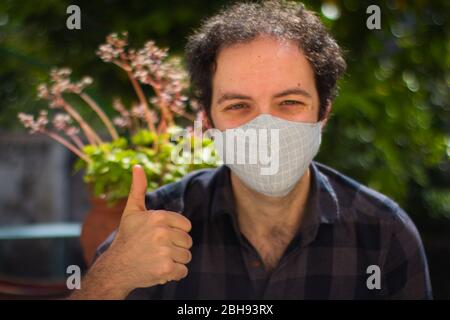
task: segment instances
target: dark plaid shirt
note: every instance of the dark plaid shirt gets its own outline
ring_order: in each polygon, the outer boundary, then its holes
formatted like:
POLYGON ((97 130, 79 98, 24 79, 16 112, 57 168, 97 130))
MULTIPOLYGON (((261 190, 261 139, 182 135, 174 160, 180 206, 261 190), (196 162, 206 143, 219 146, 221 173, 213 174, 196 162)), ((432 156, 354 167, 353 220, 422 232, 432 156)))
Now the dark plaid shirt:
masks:
MULTIPOLYGON (((321 164, 313 162, 311 166, 312 185, 303 221, 295 237, 288 246, 275 269, 270 274, 265 269, 263 263, 255 248, 240 232, 237 222, 229 169, 223 166, 214 170, 202 170, 190 174, 179 182, 165 186, 147 196, 147 209, 162 209, 182 213, 192 221, 191 235, 193 239, 192 260, 188 265, 189 273, 187 277, 178 282, 174 281, 149 288, 138 288, 131 292, 128 299, 428 299, 432 297, 427 263, 421 240, 416 228, 406 213, 392 200, 321 164), (372 265, 378 266, 380 270, 380 289, 368 289, 367 282, 373 284, 376 271, 367 268, 372 265)), ((106 250, 113 238, 113 233, 98 250, 98 254, 106 250)))

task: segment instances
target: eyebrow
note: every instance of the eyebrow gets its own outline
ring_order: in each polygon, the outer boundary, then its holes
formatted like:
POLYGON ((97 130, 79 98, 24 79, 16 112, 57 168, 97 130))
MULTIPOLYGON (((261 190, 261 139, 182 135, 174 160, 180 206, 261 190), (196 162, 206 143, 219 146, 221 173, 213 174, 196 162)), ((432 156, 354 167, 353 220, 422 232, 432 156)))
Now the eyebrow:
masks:
MULTIPOLYGON (((295 94, 304 96, 308 98, 312 98, 311 94, 304 90, 305 89, 297 88, 291 88, 284 90, 274 95, 273 94, 273 98, 278 98, 289 95, 293 95, 295 94)), ((230 93, 225 93, 217 100, 217 104, 219 104, 227 100, 241 99, 244 100, 249 100, 253 99, 249 96, 248 96, 238 93, 228 92, 230 93)))
POLYGON ((305 96, 305 97, 312 98, 311 94, 305 90, 300 88, 291 88, 283 91, 274 95, 273 97, 276 98, 282 97, 288 95, 293 95, 295 94, 305 96))

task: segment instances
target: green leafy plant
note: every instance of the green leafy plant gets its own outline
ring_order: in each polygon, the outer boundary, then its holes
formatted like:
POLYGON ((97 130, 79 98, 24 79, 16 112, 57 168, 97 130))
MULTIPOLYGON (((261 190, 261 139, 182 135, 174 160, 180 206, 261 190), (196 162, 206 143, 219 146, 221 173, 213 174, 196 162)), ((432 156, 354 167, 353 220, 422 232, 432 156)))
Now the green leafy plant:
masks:
POLYGON ((188 88, 186 73, 177 58, 168 58, 168 50, 157 47, 153 41, 148 41, 141 50, 128 49, 127 33, 108 35, 106 43, 101 45, 97 53, 103 61, 113 63, 126 73, 135 91, 138 102, 127 108, 119 98, 114 98, 113 105, 118 114, 112 121, 95 101, 85 92, 85 88, 92 83, 91 77, 84 77, 78 83, 70 80, 71 70, 67 68, 51 70, 50 83, 38 85, 38 97, 49 101, 49 110, 42 110, 36 119, 33 115, 19 113, 19 119, 31 134, 45 134, 62 144, 79 157, 74 169, 85 169, 84 181, 89 184, 94 195, 112 202, 124 198, 128 195, 131 178, 131 167, 136 164, 142 165, 149 179, 148 191, 153 190, 163 185, 177 181, 189 172, 199 169, 217 166, 218 159, 212 141, 197 134, 189 127, 184 129, 175 121, 182 118, 191 122, 197 120, 205 124, 203 113, 198 108, 196 102, 183 94, 188 88), (67 99, 69 95, 77 96, 96 113, 109 134, 108 141, 98 133, 93 128, 67 99), (149 99, 145 94, 142 85, 149 85, 155 94, 149 99), (180 144, 187 147, 191 158, 186 158, 185 150, 178 154, 180 144), (171 136, 184 130, 185 134, 175 141, 171 140, 171 136), (49 111, 52 112, 52 126, 49 126, 49 111), (174 154, 178 157, 178 161, 174 161, 174 154))

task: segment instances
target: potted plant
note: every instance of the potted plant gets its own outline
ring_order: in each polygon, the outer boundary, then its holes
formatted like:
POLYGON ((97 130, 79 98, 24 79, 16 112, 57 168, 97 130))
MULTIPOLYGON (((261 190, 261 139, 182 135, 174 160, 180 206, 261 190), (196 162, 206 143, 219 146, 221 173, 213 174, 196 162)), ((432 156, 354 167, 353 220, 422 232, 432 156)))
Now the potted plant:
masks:
POLYGON ((120 98, 114 98, 113 105, 118 115, 111 121, 103 110, 85 90, 92 82, 92 78, 86 76, 76 83, 70 79, 71 70, 67 68, 53 69, 50 73, 50 82, 38 85, 38 97, 48 101, 49 110, 41 110, 36 119, 33 115, 19 113, 18 117, 31 134, 45 134, 62 144, 78 157, 75 167, 76 170, 84 169, 84 181, 88 184, 91 195, 91 209, 87 214, 83 223, 80 240, 85 260, 89 266, 94 256, 97 246, 118 226, 128 193, 131 181, 131 167, 137 163, 143 166, 149 180, 148 191, 178 180, 190 171, 214 166, 219 162, 211 140, 203 137, 199 139, 192 127, 182 128, 178 120, 182 118, 190 122, 197 120, 205 124, 203 113, 199 110, 195 101, 184 94, 189 86, 185 72, 182 67, 179 59, 168 57, 168 50, 157 47, 153 41, 148 41, 141 50, 135 50, 128 47, 127 33, 118 34, 112 33, 106 39, 106 43, 99 47, 97 54, 103 61, 113 63, 126 73, 136 94, 137 102, 128 107, 123 104, 120 98), (108 134, 107 138, 100 134, 84 119, 67 97, 69 95, 76 96, 99 117, 108 134), (173 155, 180 143, 188 146, 195 161, 173 161, 173 155), (142 88, 144 85, 151 86, 154 95, 148 99, 142 88), (180 131, 186 132, 177 142, 170 138, 175 134, 179 135, 180 131))

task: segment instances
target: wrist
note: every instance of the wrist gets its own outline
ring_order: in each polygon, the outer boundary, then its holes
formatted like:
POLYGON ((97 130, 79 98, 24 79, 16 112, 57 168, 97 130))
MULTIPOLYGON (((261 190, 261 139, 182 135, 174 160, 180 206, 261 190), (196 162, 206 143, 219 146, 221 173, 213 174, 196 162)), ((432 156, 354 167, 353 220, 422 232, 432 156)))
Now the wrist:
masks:
POLYGON ((114 251, 116 250, 108 250, 99 257, 97 261, 92 268, 93 270, 93 274, 100 278, 104 284, 105 287, 114 288, 119 291, 127 294, 134 289, 132 278, 130 277, 131 273, 128 269, 130 264, 124 261, 124 256, 121 254, 114 251))
POLYGON ((109 249, 103 254, 101 255, 88 271, 81 283, 81 288, 75 291, 70 297, 72 299, 107 299, 114 300, 125 299, 134 288, 128 279, 122 275, 128 274, 121 266, 120 262, 109 249))

